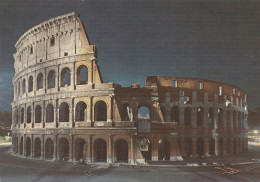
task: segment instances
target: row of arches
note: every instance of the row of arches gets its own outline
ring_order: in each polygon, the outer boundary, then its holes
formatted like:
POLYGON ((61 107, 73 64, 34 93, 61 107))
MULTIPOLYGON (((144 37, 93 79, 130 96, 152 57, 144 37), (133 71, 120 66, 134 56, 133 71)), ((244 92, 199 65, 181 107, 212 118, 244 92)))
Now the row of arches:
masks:
POLYGON ((208 155, 212 156, 216 155, 235 154, 241 153, 247 151, 247 139, 245 138, 228 138, 225 140, 222 138, 218 138, 217 143, 213 137, 209 140, 205 140, 201 137, 196 140, 196 145, 192 145, 193 142, 191 137, 187 137, 184 139, 182 155, 186 157, 189 157, 193 155, 201 156, 208 155), (193 147, 197 147, 194 150, 193 147), (208 147, 208 149, 205 148, 208 147), (196 153, 193 152, 195 151, 196 153))
MULTIPOLYGON (((76 147, 74 149, 73 157, 72 157, 75 161, 86 160, 88 155, 88 146, 86 140, 82 138, 77 138, 74 145, 70 144, 69 140, 65 137, 60 138, 57 143, 57 149, 55 149, 55 144, 53 138, 47 138, 42 146, 42 140, 38 137, 32 141, 30 137, 20 137, 20 139, 16 136, 14 143, 13 152, 27 157, 31 157, 38 158, 42 157, 46 159, 52 159, 56 158, 55 150, 57 152, 57 156, 59 160, 64 161, 68 161, 70 158, 70 149, 72 146, 76 147)), ((94 152, 92 161, 97 162, 107 162, 108 156, 108 145, 106 140, 102 138, 97 138, 93 143, 93 152, 94 152)), ((129 150, 128 143, 125 139, 119 138, 121 139, 116 140, 114 144, 114 162, 124 162, 128 163, 129 159, 129 150)))
MULTIPOLYGON (((25 94, 26 92, 30 92, 34 91, 34 84, 36 85, 35 90, 39 90, 44 88, 44 74, 40 72, 36 77, 36 82, 34 82, 34 77, 30 75, 27 82, 25 78, 24 78, 20 85, 20 80, 16 85, 17 97, 21 94, 25 94)), ((77 68, 76 73, 76 84, 79 85, 83 85, 88 83, 88 70, 87 66, 83 65, 82 65, 77 68)), ((59 79, 60 81, 60 87, 70 86, 71 82, 71 70, 67 67, 66 67, 61 70, 59 79)), ((55 70, 52 69, 47 73, 46 84, 47 89, 55 88, 56 86, 56 74, 55 70)))

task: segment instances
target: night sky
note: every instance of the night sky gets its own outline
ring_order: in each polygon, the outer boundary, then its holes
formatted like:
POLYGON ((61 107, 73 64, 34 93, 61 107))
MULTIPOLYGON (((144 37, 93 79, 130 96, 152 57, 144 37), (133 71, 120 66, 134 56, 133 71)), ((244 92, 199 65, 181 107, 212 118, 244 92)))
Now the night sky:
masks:
POLYGON ((15 51, 14 45, 21 35, 34 26, 48 19, 71 12, 78 12, 84 24, 91 44, 96 45, 98 49, 98 61, 104 82, 115 82, 127 87, 132 82, 140 82, 143 86, 147 75, 158 75, 201 78, 220 81, 238 86, 248 93, 248 104, 250 109, 260 106, 260 0, 244 1, 232 0, 228 1, 198 0, 162 1, 164 0, 150 1, 102 0, 44 0, 40 1, 36 0, 27 1, 21 0, 0 0, 0 111, 11 111, 10 104, 13 98, 12 78, 14 73, 13 66, 14 60, 12 55, 15 51))

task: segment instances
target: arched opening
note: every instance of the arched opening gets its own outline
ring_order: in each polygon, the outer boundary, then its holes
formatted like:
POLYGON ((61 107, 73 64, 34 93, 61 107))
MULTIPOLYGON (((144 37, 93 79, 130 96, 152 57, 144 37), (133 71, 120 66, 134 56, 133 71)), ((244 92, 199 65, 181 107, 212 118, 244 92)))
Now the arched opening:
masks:
POLYGON ((24 145, 23 141, 23 137, 21 137, 20 142, 20 149, 19 154, 22 155, 23 155, 23 145, 24 145))
POLYGON ((84 160, 86 156, 87 151, 86 150, 86 141, 83 139, 80 138, 76 140, 75 145, 75 160, 79 161, 79 160, 83 159, 84 160))
POLYGON ((25 123, 24 122, 24 108, 21 108, 21 114, 20 112, 21 116, 21 124, 25 123))
POLYGON ((184 120, 185 126, 190 126, 191 124, 191 108, 190 107, 186 107, 185 109, 184 120))
POLYGON ((95 111, 95 121, 107 121, 107 106, 105 102, 103 101, 98 101, 95 105, 94 109, 95 111))
POLYGON ((28 82, 28 92, 32 92, 33 90, 33 78, 34 77, 30 76, 28 82))
POLYGON ((184 143, 185 141, 184 146, 184 152, 186 157, 190 157, 192 153, 192 141, 190 137, 185 138, 185 139, 184 143))
POLYGON ((160 106, 160 108, 162 115, 162 119, 165 123, 166 119, 166 114, 165 107, 164 106, 160 106))
POLYGON ((209 123, 208 124, 212 126, 214 125, 214 108, 212 107, 210 107, 208 113, 209 123))
POLYGON ((129 105, 128 104, 124 104, 121 109, 121 114, 120 112, 121 116, 121 120, 124 121, 130 121, 131 113, 132 111, 129 105))
POLYGON ((36 138, 34 142, 34 157, 41 157, 41 140, 38 138, 36 138))
POLYGON ((173 106, 171 109, 171 121, 173 122, 177 122, 178 125, 179 121, 179 110, 178 106, 173 106))
POLYGON ((50 72, 49 70, 48 77, 48 89, 53 88, 55 88, 55 79, 56 75, 55 77, 55 72, 56 71, 52 70, 50 72))
POLYGON ((45 143, 45 158, 50 159, 54 158, 53 157, 54 149, 54 144, 52 140, 53 139, 48 138, 45 143))
POLYGON ((59 122, 69 122, 69 105, 66 103, 64 102, 60 105, 59 110, 59 122))
POLYGON ((223 139, 221 138, 219 138, 218 145, 218 149, 219 155, 223 155, 223 139))
POLYGON ((39 73, 37 77, 37 90, 42 89, 43 89, 43 74, 41 73, 39 73))
POLYGON ((86 119, 86 109, 87 107, 85 102, 80 101, 80 102, 77 103, 76 108, 76 121, 85 121, 86 119))
POLYGON ((63 68, 61 72, 61 82, 60 86, 63 87, 71 85, 70 84, 70 69, 66 67, 67 68, 63 68))
POLYGON ((231 154, 231 141, 229 137, 227 140, 226 146, 226 150, 227 154, 231 154))
POLYGON ((77 69, 77 85, 83 85, 88 83, 88 70, 86 66, 82 65, 77 69))
POLYGON ((60 139, 58 145, 59 143, 58 149, 59 147, 59 160, 62 161, 68 161, 69 157, 69 143, 67 139, 66 138, 62 138, 60 139))
POLYGON ((197 125, 200 126, 201 126, 204 120, 204 111, 202 107, 199 107, 197 110, 197 125))
POLYGON ((233 127, 236 128, 237 128, 237 112, 235 111, 233 111, 233 127))
POLYGON ((203 156, 204 154, 204 140, 202 138, 198 138, 197 143, 197 153, 199 156, 203 156))
POLYGON ((42 109, 40 105, 38 105, 37 107, 36 105, 35 112, 35 123, 41 123, 42 119, 42 109))
POLYGON ((31 107, 30 105, 27 109, 27 123, 31 123, 31 107))
POLYGON ((22 92, 24 95, 26 88, 26 81, 27 80, 23 79, 22 86, 22 92))
POLYGON ((237 142, 235 137, 233 140, 233 154, 237 154, 237 142))
POLYGON ((148 147, 147 150, 142 150, 141 152, 146 162, 147 161, 152 159, 152 146, 149 140, 146 141, 148 142, 143 144, 145 145, 141 148, 145 148, 148 147))
POLYGON ((116 143, 116 160, 119 162, 128 162, 128 143, 123 139, 119 139, 116 143))
POLYGON ((218 111, 218 128, 223 128, 223 123, 224 125, 223 120, 223 109, 219 108, 218 111))
POLYGON ((149 107, 148 107, 144 105, 140 105, 138 108, 138 119, 144 119, 145 120, 150 119, 150 111, 149 107))
POLYGON ((214 139, 210 139, 209 144, 209 154, 213 156, 214 154, 215 156, 215 140, 214 139))
POLYGON ((94 144, 95 154, 95 161, 100 162, 106 162, 107 160, 107 144, 105 140, 100 138, 101 139, 97 139, 94 144))
POLYGON ((166 139, 160 139, 158 142, 158 160, 170 160, 170 142, 166 139))
POLYGON ((32 139, 28 138, 26 140, 26 156, 30 156, 31 154, 31 140, 32 139))
POLYGON ((48 104, 46 108, 46 123, 54 122, 54 108, 52 104, 48 104))

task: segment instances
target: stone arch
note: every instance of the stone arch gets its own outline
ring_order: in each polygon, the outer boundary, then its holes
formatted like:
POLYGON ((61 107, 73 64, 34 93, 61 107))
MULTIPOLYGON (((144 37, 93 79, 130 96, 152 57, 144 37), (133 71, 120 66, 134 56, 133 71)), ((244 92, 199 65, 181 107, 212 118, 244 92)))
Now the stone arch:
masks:
POLYGON ((150 109, 149 104, 145 103, 141 104, 139 104, 138 109, 138 119, 146 119, 146 120, 150 119, 150 109))
POLYGON ((121 139, 118 139, 115 143, 116 160, 116 161, 121 162, 128 162, 128 143, 125 139, 119 138, 121 139))
POLYGON ((78 67, 77 72, 77 85, 83 85, 88 83, 88 70, 87 66, 83 65, 82 65, 78 67))
POLYGON ((62 69, 60 77, 61 77, 60 81, 61 80, 60 86, 62 87, 69 86, 71 81, 70 78, 70 69, 67 67, 66 67, 62 69))
POLYGON ((75 115, 76 113, 76 119, 74 120, 79 121, 85 121, 87 119, 86 115, 86 111, 87 107, 86 103, 82 101, 81 101, 77 103, 76 106, 76 111, 75 115))
POLYGON ((233 154, 237 154, 237 142, 235 137, 233 140, 233 154))
POLYGON ((197 126, 201 126, 203 124, 204 120, 204 111, 203 107, 198 107, 197 112, 197 126))
POLYGON ((70 114, 69 109, 69 105, 65 102, 64 102, 60 104, 59 111, 59 122, 69 122, 69 112, 70 114))
POLYGON ((177 122, 178 125, 179 121, 179 107, 177 106, 173 106, 171 109, 171 121, 176 122, 177 122))
POLYGON ((214 108, 212 107, 210 107, 208 111, 209 124, 212 125, 214 124, 214 108))
POLYGON ((23 155, 23 148, 24 144, 23 139, 23 135, 20 139, 20 147, 19 151, 20 149, 19 154, 22 155, 23 155))
POLYGON ((28 92, 32 92, 33 90, 33 76, 30 76, 28 82, 28 92))
POLYGON ((198 138, 197 143, 197 155, 202 156, 204 155, 204 140, 202 138, 198 138))
POLYGON ((63 137, 61 138, 60 138, 58 142, 59 156, 59 160, 62 161, 68 161, 69 159, 69 142, 67 138, 63 137))
POLYGON ((192 153, 192 139, 190 137, 186 137, 184 141, 184 152, 186 157, 190 157, 192 153))
POLYGON ((223 139, 221 138, 219 138, 218 143, 218 153, 219 155, 223 155, 223 147, 224 149, 223 139))
POLYGON ((94 109, 94 120, 97 121, 107 121, 107 105, 104 101, 100 100, 101 101, 97 101, 95 104, 94 109))
POLYGON ((43 74, 41 73, 39 73, 37 77, 37 90, 42 89, 43 89, 43 74))
POLYGON ((190 107, 186 107, 184 113, 184 122, 185 126, 190 126, 191 124, 191 111, 192 111, 190 107))
POLYGON ((94 157, 95 161, 100 162, 106 162, 107 160, 107 143, 104 139, 100 138, 99 138, 95 140, 94 143, 94 155, 95 155, 94 157))
POLYGON ((41 123, 42 121, 42 107, 39 105, 37 105, 35 109, 35 123, 41 123))
POLYGON ((45 158, 50 159, 54 158, 53 157, 54 149, 54 144, 52 139, 50 138, 48 138, 45 142, 45 158))
POLYGON ((31 110, 31 106, 28 106, 27 109, 27 123, 31 123, 31 115, 32 111, 31 110))
POLYGON ((27 136, 26 143, 26 156, 31 156, 31 139, 28 137, 27 136))
POLYGON ((46 108, 46 123, 49 123, 54 122, 54 108, 52 104, 48 104, 46 108))
POLYGON ((83 159, 82 160, 86 159, 87 152, 86 147, 87 144, 85 140, 81 138, 77 138, 75 141, 75 160, 79 161, 79 160, 83 159))
POLYGON ((27 80, 23 79, 22 84, 22 93, 24 94, 26 91, 26 81, 27 80))
POLYGON ((34 157, 41 157, 41 142, 40 138, 37 137, 34 141, 34 157))
POLYGON ((21 124, 25 123, 24 122, 24 112, 25 114, 24 109, 22 106, 20 115, 21 119, 21 124))
POLYGON ((168 140, 164 138, 163 139, 159 139, 158 142, 158 160, 170 160, 170 144, 169 140, 168 140))
POLYGON ((213 156, 214 154, 215 156, 215 139, 211 138, 209 141, 209 154, 213 156))
POLYGON ((53 88, 55 88, 55 83, 56 75, 54 70, 50 70, 48 74, 48 79, 47 77, 48 83, 47 81, 48 89, 53 88))

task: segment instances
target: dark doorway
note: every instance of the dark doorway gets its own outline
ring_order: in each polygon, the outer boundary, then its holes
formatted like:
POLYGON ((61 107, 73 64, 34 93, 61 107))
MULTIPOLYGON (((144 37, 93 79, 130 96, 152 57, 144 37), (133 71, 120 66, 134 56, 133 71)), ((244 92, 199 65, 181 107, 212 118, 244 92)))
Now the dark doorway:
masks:
POLYGON ((218 144, 219 151, 219 155, 223 155, 223 141, 220 137, 218 144))
POLYGON ((235 137, 233 140, 233 154, 236 154, 237 152, 237 143, 235 137))
POLYGON ((211 155, 215 155, 215 140, 213 139, 212 138, 209 142, 209 154, 211 155))
POLYGON ((54 158, 53 157, 54 149, 54 145, 52 139, 48 138, 46 141, 45 146, 45 158, 50 159, 54 158))
POLYGON ((95 156, 96 154, 95 158, 97 162, 106 162, 107 160, 107 144, 105 140, 103 139, 97 139, 95 142, 95 156))
POLYGON ((65 138, 61 138, 59 141, 59 160, 62 161, 68 161, 69 159, 69 143, 67 139, 65 138))
POLYGON ((200 157, 201 156, 204 154, 204 142, 202 138, 199 138, 197 142, 197 153, 200 157))
POLYGON ((20 142, 20 150, 19 154, 22 155, 23 155, 23 145, 24 145, 23 141, 23 137, 21 137, 20 142))
POLYGON ((100 101, 95 104, 95 109, 94 107, 95 111, 95 121, 107 121, 107 106, 105 102, 104 101, 100 101))
POLYGON ((116 151, 117 161, 122 162, 128 162, 128 144, 125 140, 121 139, 119 139, 116 143, 116 151))
POLYGON ((190 157, 190 156, 192 153, 192 141, 190 137, 186 138, 185 139, 185 146, 184 144, 185 149, 184 147, 185 153, 186 155, 184 156, 189 157, 190 157))
POLYGON ((26 156, 30 156, 31 154, 31 140, 32 139, 28 138, 26 140, 26 156))
POLYGON ((75 143, 75 160, 77 160, 77 161, 81 159, 85 159, 86 153, 86 141, 83 139, 77 139, 75 143))
POLYGON ((41 140, 38 138, 36 138, 34 144, 34 157, 41 157, 41 140))
POLYGON ((160 139, 158 142, 158 160, 170 160, 170 142, 166 139, 160 139))

